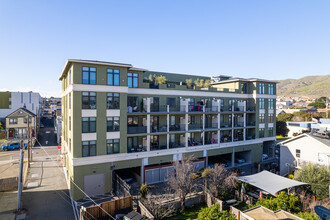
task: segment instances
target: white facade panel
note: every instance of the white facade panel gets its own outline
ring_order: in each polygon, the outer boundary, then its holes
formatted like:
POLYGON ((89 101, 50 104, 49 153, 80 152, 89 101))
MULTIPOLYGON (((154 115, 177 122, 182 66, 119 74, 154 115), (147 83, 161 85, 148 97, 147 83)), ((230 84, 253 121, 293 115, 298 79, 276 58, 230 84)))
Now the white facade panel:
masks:
POLYGON ((106 134, 106 138, 109 139, 119 139, 120 137, 120 132, 107 132, 106 134))
POLYGON ((96 117, 97 115, 97 110, 95 109, 83 109, 82 112, 82 117, 96 117))
POLYGON ((82 133, 82 141, 89 141, 96 140, 97 136, 97 134, 95 133, 82 133))
POLYGON ((120 110, 118 109, 119 110, 115 109, 107 109, 106 112, 106 116, 109 117, 120 116, 120 110))

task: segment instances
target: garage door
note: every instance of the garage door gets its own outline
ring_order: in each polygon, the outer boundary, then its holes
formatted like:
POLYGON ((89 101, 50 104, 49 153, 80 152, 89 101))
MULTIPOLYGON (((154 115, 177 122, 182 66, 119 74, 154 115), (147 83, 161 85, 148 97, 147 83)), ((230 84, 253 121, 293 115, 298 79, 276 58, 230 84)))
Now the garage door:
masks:
POLYGON ((85 193, 89 195, 89 196, 93 195, 104 194, 105 192, 105 178, 104 174, 94 174, 96 175, 92 175, 84 176, 84 189, 85 193))

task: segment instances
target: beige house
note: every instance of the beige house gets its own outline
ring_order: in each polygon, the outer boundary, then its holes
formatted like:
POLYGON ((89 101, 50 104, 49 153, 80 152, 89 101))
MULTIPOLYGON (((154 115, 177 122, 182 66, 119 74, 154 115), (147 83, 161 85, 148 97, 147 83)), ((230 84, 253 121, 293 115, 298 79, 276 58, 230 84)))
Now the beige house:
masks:
POLYGON ((36 137, 36 135, 38 131, 39 123, 37 123, 37 119, 36 115, 25 108, 20 108, 10 114, 6 117, 7 140, 20 139, 24 139, 28 137, 29 131, 28 133, 30 127, 31 137, 36 137))

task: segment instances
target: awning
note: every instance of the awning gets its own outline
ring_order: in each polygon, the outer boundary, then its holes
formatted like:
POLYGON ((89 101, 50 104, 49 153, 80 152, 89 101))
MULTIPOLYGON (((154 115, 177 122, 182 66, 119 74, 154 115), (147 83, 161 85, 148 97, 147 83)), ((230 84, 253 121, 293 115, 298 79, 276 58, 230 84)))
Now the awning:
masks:
POLYGON ((262 171, 262 172, 255 174, 247 176, 244 176, 238 177, 238 180, 247 183, 265 191, 275 196, 276 196, 276 193, 282 190, 296 186, 302 185, 306 185, 307 183, 300 182, 298 181, 283 177, 279 175, 272 173, 268 171, 262 171))

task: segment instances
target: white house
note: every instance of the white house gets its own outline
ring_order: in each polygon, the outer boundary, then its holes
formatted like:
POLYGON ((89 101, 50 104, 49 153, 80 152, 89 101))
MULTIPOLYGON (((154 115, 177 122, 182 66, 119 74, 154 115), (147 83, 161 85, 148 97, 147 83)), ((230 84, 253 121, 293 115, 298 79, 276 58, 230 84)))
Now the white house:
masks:
POLYGON ((303 164, 310 163, 321 165, 330 166, 330 139, 321 135, 316 133, 310 134, 304 133, 288 140, 281 142, 280 153, 280 175, 287 175, 290 171, 295 169, 299 169, 303 164))

